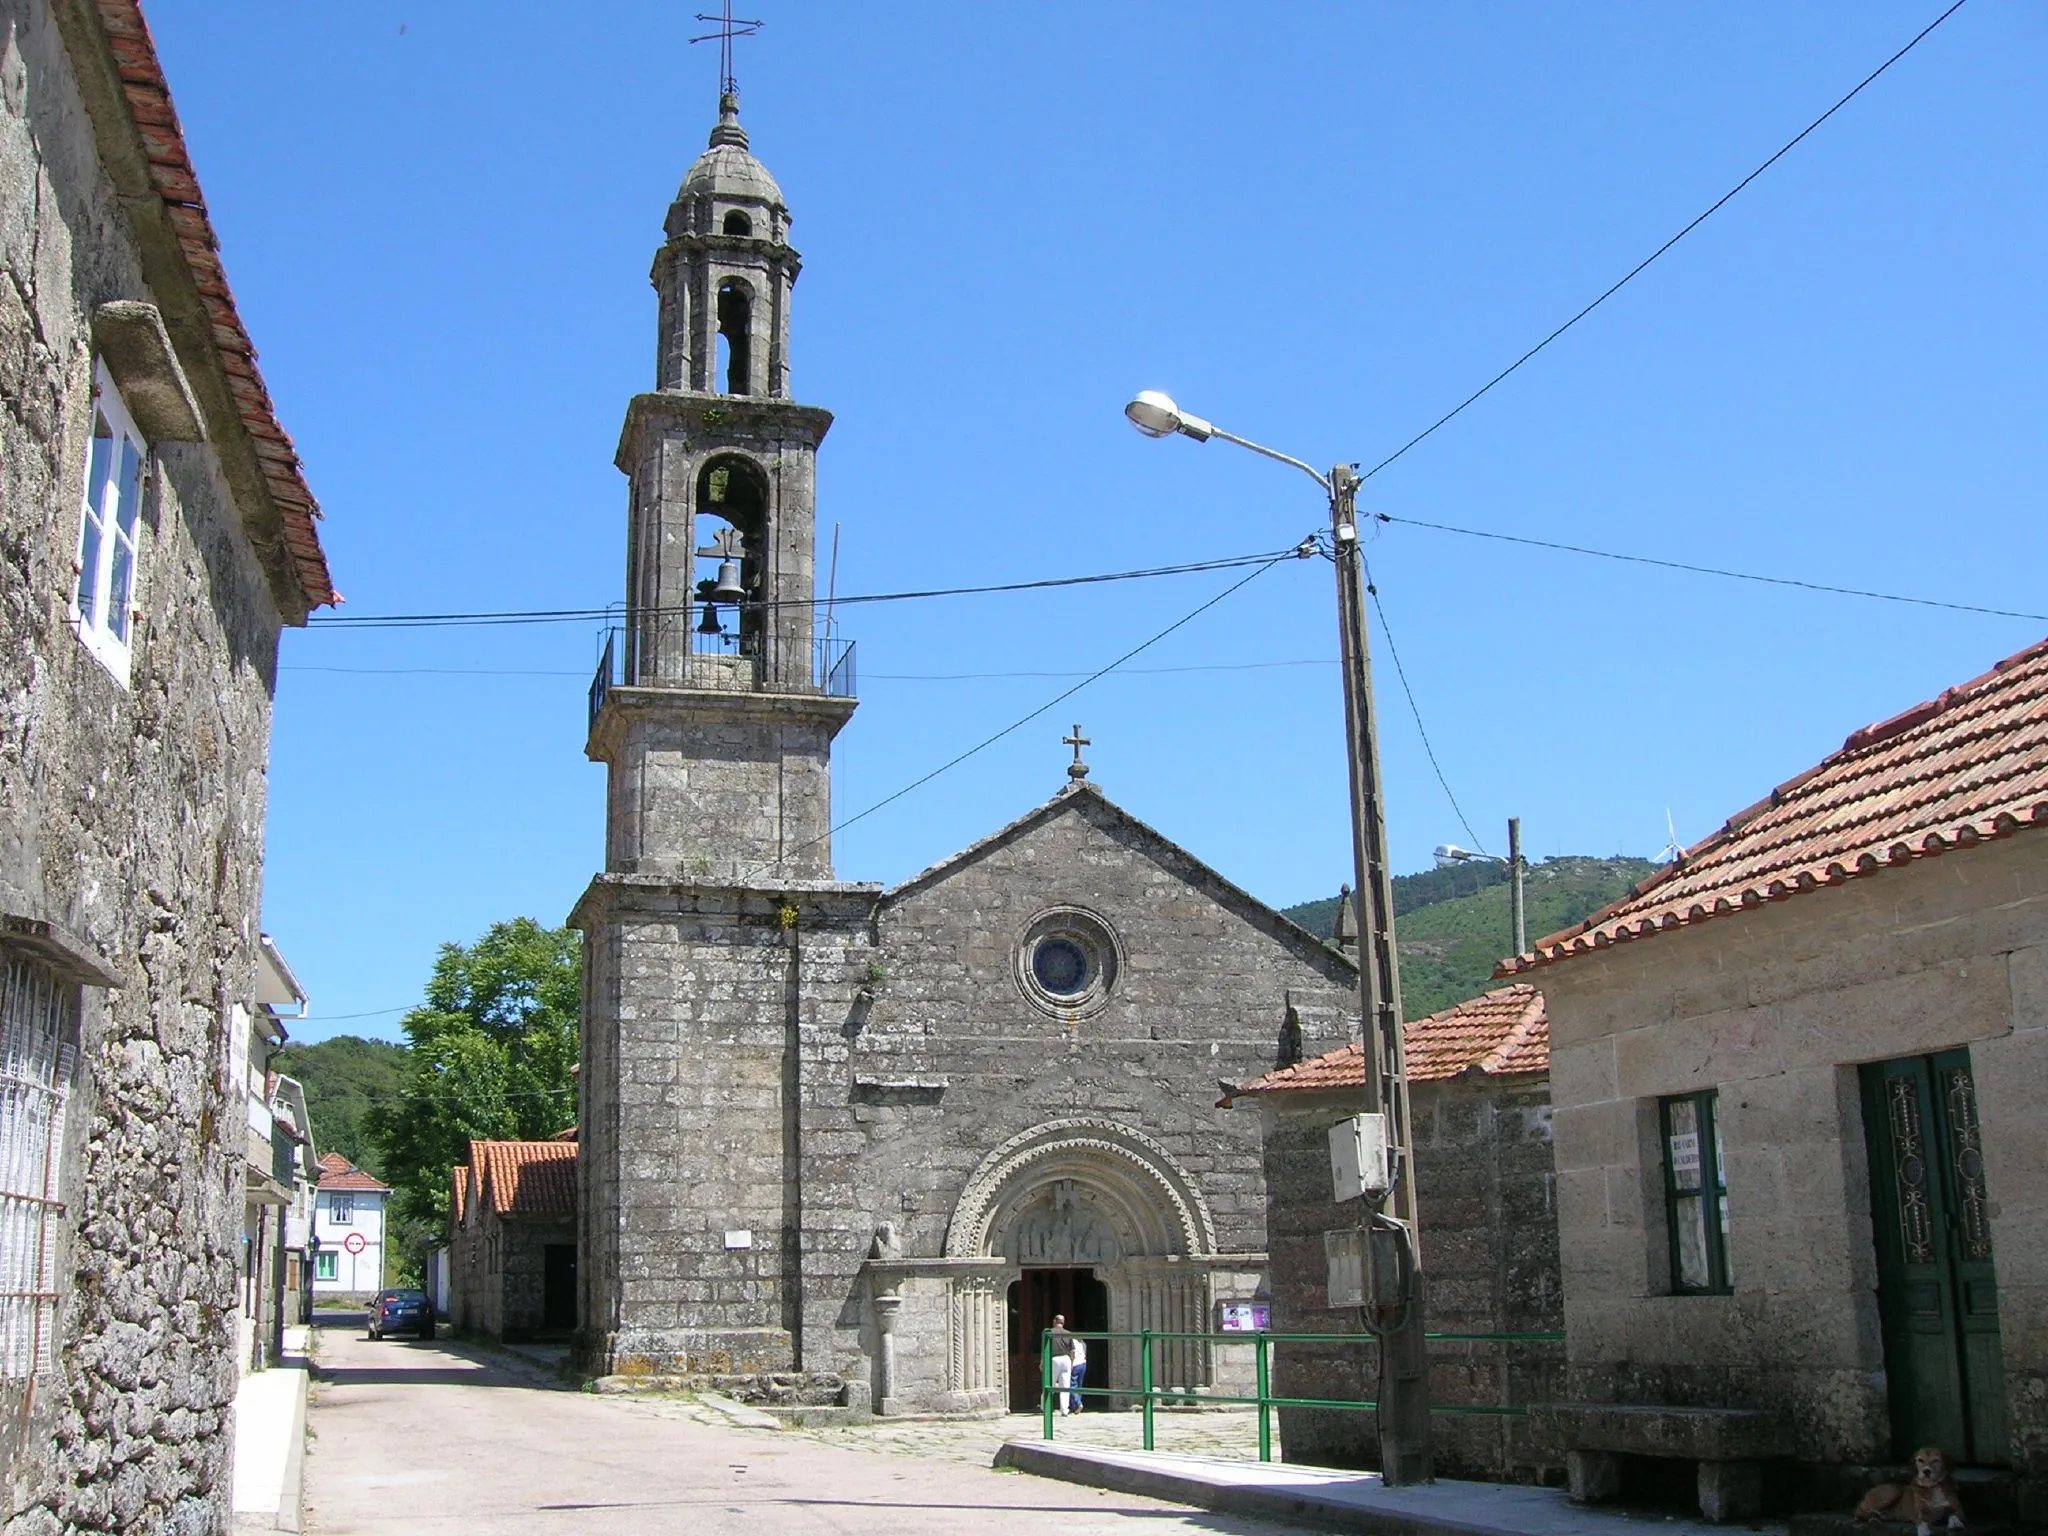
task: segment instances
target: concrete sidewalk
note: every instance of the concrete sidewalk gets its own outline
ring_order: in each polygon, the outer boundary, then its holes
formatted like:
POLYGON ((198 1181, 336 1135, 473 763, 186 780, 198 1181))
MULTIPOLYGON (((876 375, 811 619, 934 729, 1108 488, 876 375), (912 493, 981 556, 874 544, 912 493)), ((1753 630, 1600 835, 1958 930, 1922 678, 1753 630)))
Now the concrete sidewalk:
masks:
POLYGON ((283 1356, 276 1366, 244 1376, 236 1394, 233 1507, 237 1531, 299 1531, 308 1379, 308 1327, 298 1326, 283 1329, 283 1356))
MULTIPOLYGON (((1573 1505, 1561 1489, 1442 1480, 1417 1488, 1388 1489, 1374 1473, 1020 1440, 1007 1443, 996 1454, 995 1465, 1079 1484, 1208 1508, 1224 1513, 1390 1536, 1640 1536, 1652 1529, 1670 1536, 1723 1536, 1732 1528, 1657 1514, 1638 1515, 1573 1505)), ((1783 1536, 1784 1522, 1757 1521, 1731 1527, 1783 1536)))

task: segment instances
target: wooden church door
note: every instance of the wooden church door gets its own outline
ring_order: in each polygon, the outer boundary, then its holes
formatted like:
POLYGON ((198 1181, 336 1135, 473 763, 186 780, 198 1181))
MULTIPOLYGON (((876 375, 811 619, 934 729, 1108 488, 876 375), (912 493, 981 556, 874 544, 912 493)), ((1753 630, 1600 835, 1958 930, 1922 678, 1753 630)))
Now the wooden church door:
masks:
MULTIPOLYGON (((1007 1321, 1010 1411, 1035 1413, 1041 1411, 1043 1334, 1055 1314, 1064 1316, 1070 1330, 1092 1332, 1108 1330, 1108 1289, 1089 1268, 1025 1268, 1009 1289, 1007 1321)), ((1108 1385, 1108 1345, 1090 1340, 1087 1385, 1092 1388, 1108 1385)))
POLYGON ((1997 1295, 1980 1133, 1969 1054, 1960 1050, 1871 1064, 1861 1069, 1885 1355, 1895 1455, 1907 1455, 1922 1445, 1938 1445, 1956 1462, 2002 1465, 2008 1454, 1997 1295))

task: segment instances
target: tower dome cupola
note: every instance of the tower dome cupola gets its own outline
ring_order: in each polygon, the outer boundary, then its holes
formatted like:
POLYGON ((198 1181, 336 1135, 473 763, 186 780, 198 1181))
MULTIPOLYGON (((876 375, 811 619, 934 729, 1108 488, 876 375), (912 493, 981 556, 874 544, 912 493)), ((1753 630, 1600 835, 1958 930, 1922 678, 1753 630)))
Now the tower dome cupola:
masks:
POLYGON ((680 205, 701 199, 744 203, 781 212, 786 220, 787 212, 781 189, 767 169, 750 151, 748 135, 739 121, 737 94, 727 93, 720 98, 720 121, 710 134, 708 148, 687 171, 676 198, 680 205))
POLYGON ((665 221, 666 242, 655 258, 652 280, 660 297, 658 389, 788 399, 789 298, 801 261, 787 242, 790 214, 777 181, 751 151, 747 133, 740 123, 736 89, 721 93, 719 118, 705 150, 687 171, 665 221))

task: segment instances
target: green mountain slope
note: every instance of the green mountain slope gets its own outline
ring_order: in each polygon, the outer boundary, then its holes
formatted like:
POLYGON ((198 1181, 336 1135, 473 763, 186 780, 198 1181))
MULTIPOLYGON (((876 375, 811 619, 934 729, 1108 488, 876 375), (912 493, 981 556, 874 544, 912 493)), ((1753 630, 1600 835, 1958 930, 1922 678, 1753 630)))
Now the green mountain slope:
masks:
MULTIPOLYGON (((1512 949, 1505 866, 1490 863, 1457 865, 1393 879, 1405 1018, 1420 1018, 1489 989, 1494 965, 1512 949)), ((1659 865, 1647 859, 1560 856, 1529 867, 1526 878, 1526 930, 1531 941, 1579 922, 1617 899, 1659 865)), ((1337 905, 1335 897, 1283 909, 1285 915, 1322 937, 1330 933, 1337 905)))
POLYGON ((308 1045, 289 1045, 274 1059, 274 1070, 297 1079, 305 1088, 316 1150, 323 1155, 334 1150, 381 1178, 381 1154, 362 1123, 370 1104, 396 1096, 403 1092, 406 1049, 395 1043, 344 1035, 308 1045))

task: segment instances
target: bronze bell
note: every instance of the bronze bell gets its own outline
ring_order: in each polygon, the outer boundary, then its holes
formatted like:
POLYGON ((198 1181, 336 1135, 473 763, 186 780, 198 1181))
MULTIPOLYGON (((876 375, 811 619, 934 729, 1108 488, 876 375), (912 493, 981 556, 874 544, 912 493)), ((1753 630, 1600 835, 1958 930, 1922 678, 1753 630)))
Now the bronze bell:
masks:
POLYGON ((741 582, 739 563, 733 560, 728 559, 720 561, 717 577, 710 595, 716 601, 735 606, 744 600, 746 594, 741 582))
POLYGON ((702 604, 702 616, 696 630, 697 634, 713 636, 721 634, 722 630, 718 620, 715 606, 709 602, 702 604))

